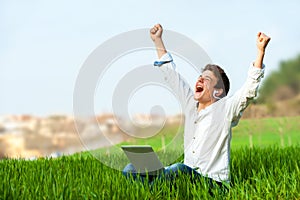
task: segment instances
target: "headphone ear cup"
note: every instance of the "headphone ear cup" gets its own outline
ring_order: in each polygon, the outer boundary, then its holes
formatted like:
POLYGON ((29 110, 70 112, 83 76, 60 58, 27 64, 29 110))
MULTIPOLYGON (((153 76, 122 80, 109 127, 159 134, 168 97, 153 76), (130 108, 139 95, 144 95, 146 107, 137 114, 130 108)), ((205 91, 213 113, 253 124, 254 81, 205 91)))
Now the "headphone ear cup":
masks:
POLYGON ((219 91, 215 90, 214 89, 213 96, 215 99, 220 99, 222 98, 216 96, 217 93, 218 95, 219 91))

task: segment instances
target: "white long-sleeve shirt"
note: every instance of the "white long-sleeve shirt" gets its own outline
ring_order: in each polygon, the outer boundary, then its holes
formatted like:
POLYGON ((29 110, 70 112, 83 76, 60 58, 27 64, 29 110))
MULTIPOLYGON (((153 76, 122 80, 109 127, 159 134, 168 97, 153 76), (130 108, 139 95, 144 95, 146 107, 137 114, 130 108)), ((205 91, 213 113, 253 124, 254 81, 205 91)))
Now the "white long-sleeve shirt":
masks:
MULTIPOLYGON (((231 131, 232 127, 237 125, 243 111, 248 105, 250 100, 256 96, 260 81, 264 74, 264 67, 260 69, 251 65, 249 69, 247 79, 244 85, 233 95, 229 97, 227 96, 215 102, 199 112, 197 110, 197 102, 194 98, 194 92, 178 73, 175 71, 176 67, 173 62, 169 62, 159 67, 163 73, 166 81, 177 95, 183 107, 185 114, 184 143, 184 163, 192 168, 196 168, 199 173, 220 182, 224 181, 229 183, 230 179, 230 151, 231 131)), ((171 55, 168 53, 161 57, 160 61, 172 61, 171 55)))

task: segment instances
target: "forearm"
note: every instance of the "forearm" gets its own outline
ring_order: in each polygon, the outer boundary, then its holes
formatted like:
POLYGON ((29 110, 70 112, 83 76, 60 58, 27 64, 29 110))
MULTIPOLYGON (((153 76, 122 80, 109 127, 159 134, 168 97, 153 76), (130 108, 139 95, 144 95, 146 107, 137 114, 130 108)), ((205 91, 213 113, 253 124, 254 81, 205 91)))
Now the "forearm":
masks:
POLYGON ((167 53, 167 51, 164 45, 162 38, 157 38, 154 42, 156 49, 158 57, 159 60, 163 55, 167 53))
POLYGON ((256 41, 258 53, 257 52, 257 57, 254 63, 254 66, 260 69, 262 69, 263 65, 263 61, 265 53, 266 48, 271 38, 264 34, 265 33, 259 32, 257 35, 257 41, 256 41))
POLYGON ((255 62, 254 61, 254 66, 261 69, 263 65, 263 62, 265 51, 258 50, 257 56, 255 62))

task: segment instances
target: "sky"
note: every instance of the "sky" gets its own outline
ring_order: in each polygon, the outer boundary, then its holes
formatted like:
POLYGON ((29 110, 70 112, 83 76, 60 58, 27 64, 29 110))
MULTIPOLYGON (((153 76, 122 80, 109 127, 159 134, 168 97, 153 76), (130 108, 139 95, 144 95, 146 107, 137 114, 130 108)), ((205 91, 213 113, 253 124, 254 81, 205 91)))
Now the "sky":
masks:
MULTIPOLYGON (((0 9, 0 115, 15 114, 26 114, 43 116, 54 114, 64 114, 73 115, 73 93, 77 78, 84 63, 92 52, 99 46, 113 37, 126 32, 138 29, 149 29, 155 24, 160 23, 166 29, 182 34, 191 39, 203 48, 213 62, 223 67, 231 80, 231 95, 239 88, 245 80, 250 63, 255 59, 256 53, 255 39, 258 31, 266 32, 272 38, 265 55, 266 76, 278 68, 281 61, 294 58, 300 53, 300 1, 296 0, 282 1, 234 1, 212 2, 195 0, 186 2, 165 0, 139 1, 135 0, 117 1, 76 1, 72 0, 60 1, 56 0, 50 1, 22 1, 0 0, 0 9)), ((123 56, 111 64, 105 74, 99 78, 97 88, 94 95, 94 113, 112 112, 112 95, 119 80, 135 66, 150 64, 157 58, 154 50, 141 50, 123 56)), ((180 106, 177 100, 165 89, 154 84, 147 86, 141 87, 133 92, 128 103, 128 110, 132 113, 149 113, 154 104, 162 106, 167 114, 172 114, 180 112, 180 106)), ((199 74, 192 72, 185 61, 177 57, 176 64, 179 72, 184 74, 189 84, 193 85, 199 74)))

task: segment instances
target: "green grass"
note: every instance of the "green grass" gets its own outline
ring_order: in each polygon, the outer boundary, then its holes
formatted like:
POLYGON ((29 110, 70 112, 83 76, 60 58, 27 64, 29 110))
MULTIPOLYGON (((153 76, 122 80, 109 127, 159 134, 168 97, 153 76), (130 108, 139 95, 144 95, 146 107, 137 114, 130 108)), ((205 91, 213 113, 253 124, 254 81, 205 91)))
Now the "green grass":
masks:
MULTIPOLYGON (((170 186, 170 182, 157 182, 151 189, 148 184, 144 184, 126 179, 119 171, 110 168, 104 165, 92 156, 84 156, 79 155, 68 157, 63 157, 56 159, 39 159, 34 161, 16 160, 4 160, 0 161, 0 199, 300 199, 300 169, 299 146, 280 148, 275 146, 263 148, 241 148, 232 151, 231 174, 232 186, 227 194, 218 193, 218 190, 213 190, 214 196, 212 197, 207 191, 207 186, 202 184, 191 184, 184 175, 176 180, 176 187, 170 186)), ((113 162, 119 162, 120 155, 107 155, 107 159, 113 162)))
MULTIPOLYGON (((299 135, 300 131, 299 123, 300 117, 292 117, 290 118, 277 118, 267 119, 241 120, 239 126, 233 129, 231 163, 231 188, 227 194, 220 194, 217 190, 213 190, 214 196, 209 195, 206 184, 193 184, 187 181, 187 177, 182 176, 176 180, 176 187, 170 185, 170 182, 158 182, 150 188, 148 184, 144 184, 126 179, 119 170, 123 168, 129 161, 119 147, 121 144, 114 148, 82 153, 56 159, 40 159, 32 161, 0 159, 0 199, 128 199, 300 199, 300 155, 300 139, 299 135), (253 148, 249 148, 250 143, 253 143, 253 148), (250 142, 249 135, 252 136, 252 142, 250 142)), ((154 137, 147 139, 136 139, 125 144, 149 144, 153 146, 163 161, 174 156, 178 158, 174 162, 182 160, 182 145, 178 144, 183 138, 179 138, 174 144, 174 133, 183 132, 182 128, 174 127, 167 127, 154 137), (162 149, 162 135, 167 146, 166 154, 162 149)))
POLYGON ((252 142, 253 146, 257 146, 261 147, 273 145, 278 146, 284 147, 294 145, 300 145, 300 127, 299 123, 300 121, 300 116, 297 117, 287 117, 275 118, 253 119, 241 120, 237 127, 233 128, 233 132, 231 146, 233 149, 238 148, 242 146, 246 146, 249 147, 251 143, 251 136, 252 138, 252 142))
MULTIPOLYGON (((300 116, 295 117, 266 118, 260 119, 244 119, 240 120, 238 126, 233 128, 232 135, 231 148, 234 149, 242 147, 252 147, 250 146, 267 147, 273 145, 283 147, 300 144, 300 116)), ((173 148, 177 149, 181 145, 183 144, 183 127, 175 126, 166 126, 157 134, 153 137, 144 139, 137 138, 133 140, 121 144, 148 144, 154 147, 156 151, 162 149, 163 145, 162 136, 164 136, 164 142, 167 147, 171 149, 173 148), (173 135, 177 135, 174 143, 175 136, 173 135)))

